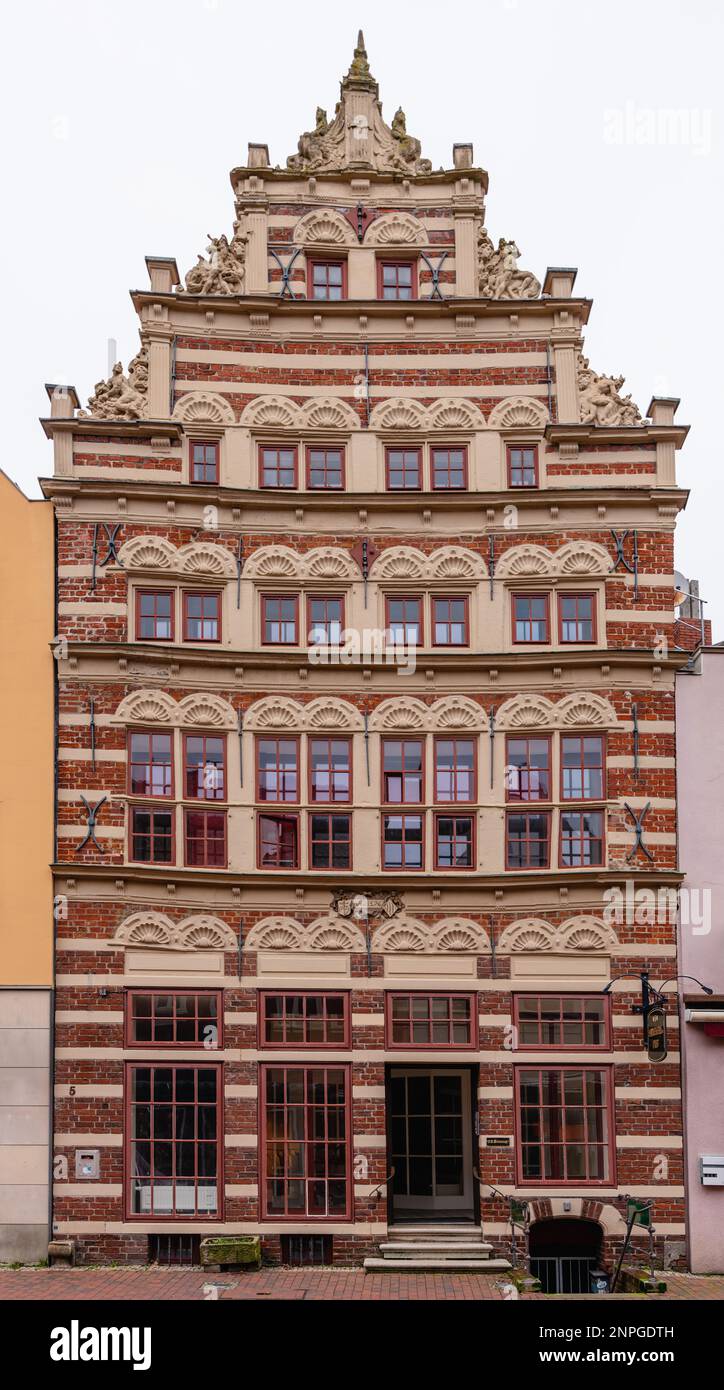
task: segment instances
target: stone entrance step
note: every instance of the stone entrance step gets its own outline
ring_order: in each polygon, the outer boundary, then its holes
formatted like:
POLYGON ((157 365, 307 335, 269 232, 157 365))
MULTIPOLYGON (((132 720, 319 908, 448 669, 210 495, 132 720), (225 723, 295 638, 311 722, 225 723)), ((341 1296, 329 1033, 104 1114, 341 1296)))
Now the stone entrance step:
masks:
POLYGON ((452 1255, 462 1258, 489 1258, 493 1248, 490 1244, 480 1241, 460 1240, 427 1240, 423 1242, 409 1241, 396 1241, 380 1243, 379 1248, 382 1254, 391 1258, 411 1258, 419 1256, 421 1252, 426 1256, 435 1255, 435 1256, 452 1255))
POLYGON ((364 1260, 365 1271, 386 1273, 435 1271, 444 1272, 464 1272, 480 1274, 503 1273, 511 1268, 509 1261, 502 1259, 480 1258, 482 1259, 462 1258, 452 1255, 447 1257, 426 1255, 422 1252, 415 1258, 394 1259, 387 1257, 379 1258, 369 1257, 364 1260))
POLYGON ((366 1272, 429 1271, 487 1273, 503 1272, 511 1268, 508 1259, 492 1258, 492 1244, 483 1240, 482 1227, 473 1223, 398 1223, 388 1227, 388 1239, 379 1244, 380 1256, 369 1257, 363 1261, 366 1272))

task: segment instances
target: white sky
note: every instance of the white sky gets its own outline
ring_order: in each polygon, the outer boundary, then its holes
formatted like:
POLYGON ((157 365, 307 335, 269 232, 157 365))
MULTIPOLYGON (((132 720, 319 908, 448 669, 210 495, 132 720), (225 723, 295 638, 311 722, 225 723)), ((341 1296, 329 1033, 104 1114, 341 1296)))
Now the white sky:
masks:
POLYGON ((474 141, 476 161, 491 174, 486 219, 491 236, 515 238, 523 251, 521 265, 542 277, 547 265, 578 265, 577 291, 595 299, 585 347, 595 370, 626 375, 626 388, 645 412, 652 394, 681 396, 678 419, 693 428, 679 465, 679 482, 693 493, 677 534, 677 567, 700 581, 717 638, 724 637, 724 572, 721 565, 722 339, 724 324, 722 145, 724 6, 714 0, 452 0, 447 5, 370 0, 355 7, 315 0, 255 5, 227 0, 35 0, 4 12, 6 64, 1 90, 5 208, 2 224, 2 376, 6 411, 0 466, 31 495, 37 495, 36 477, 52 472, 51 453, 37 420, 47 412, 46 381, 75 384, 83 400, 107 370, 108 338, 115 339, 124 364, 137 349, 136 321, 127 290, 147 285, 145 254, 175 255, 182 276, 206 245, 206 233, 230 232, 233 209, 228 170, 245 162, 248 140, 269 143, 272 164, 283 164, 320 103, 331 112, 361 23, 388 121, 400 103, 433 166, 450 165, 453 141, 474 141))

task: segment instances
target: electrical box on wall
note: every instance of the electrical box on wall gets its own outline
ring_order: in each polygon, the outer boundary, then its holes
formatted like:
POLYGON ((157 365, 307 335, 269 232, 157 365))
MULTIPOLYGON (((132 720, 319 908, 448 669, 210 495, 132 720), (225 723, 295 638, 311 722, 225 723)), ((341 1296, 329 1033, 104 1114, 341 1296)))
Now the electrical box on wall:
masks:
POLYGON ((700 1157, 700 1171, 701 1181, 703 1185, 712 1185, 724 1187, 724 1156, 718 1156, 704 1155, 700 1157))
POLYGON ((100 1151, 96 1149, 77 1149, 75 1156, 75 1173, 76 1179, 97 1179, 100 1171, 100 1151))

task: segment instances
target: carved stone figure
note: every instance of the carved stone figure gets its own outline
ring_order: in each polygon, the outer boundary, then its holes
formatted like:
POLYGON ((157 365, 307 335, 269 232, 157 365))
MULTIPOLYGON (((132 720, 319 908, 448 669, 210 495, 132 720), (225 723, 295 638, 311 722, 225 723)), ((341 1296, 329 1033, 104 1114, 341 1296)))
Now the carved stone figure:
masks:
POLYGON ((485 227, 481 226, 478 235, 478 276, 479 290, 482 297, 497 299, 522 299, 539 297, 541 290, 541 284, 533 274, 519 269, 517 263, 521 254, 515 242, 501 238, 496 249, 485 227))
POLYGON ((207 251, 209 259, 199 256, 197 264, 185 277, 185 291, 192 294, 239 295, 244 291, 245 260, 249 234, 242 222, 238 219, 234 224, 232 240, 228 241, 225 235, 215 238, 210 236, 207 251))
POLYGON ((88 410, 79 412, 81 417, 92 417, 104 419, 126 419, 133 420, 143 417, 146 410, 148 387, 148 351, 143 346, 129 364, 127 376, 120 362, 116 363, 108 380, 96 383, 95 389, 88 402, 88 410))
POLYGON ((577 362, 577 376, 580 418, 583 423, 610 425, 635 425, 641 423, 642 417, 639 409, 629 395, 621 398, 620 391, 625 379, 622 375, 615 378, 596 374, 590 367, 588 358, 579 352, 577 362))

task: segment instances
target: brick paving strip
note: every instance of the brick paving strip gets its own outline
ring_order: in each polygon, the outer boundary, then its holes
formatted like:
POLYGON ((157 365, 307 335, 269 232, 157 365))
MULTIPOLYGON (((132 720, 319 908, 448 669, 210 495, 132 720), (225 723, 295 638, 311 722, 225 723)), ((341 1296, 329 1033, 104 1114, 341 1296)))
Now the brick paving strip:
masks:
MULTIPOLYGON (((376 1275, 353 1269, 270 1269, 242 1274, 209 1274, 202 1270, 137 1267, 110 1268, 100 1267, 69 1269, 0 1269, 0 1300, 76 1300, 80 1302, 109 1299, 113 1300, 202 1301, 215 1296, 222 1300, 363 1301, 474 1301, 503 1299, 502 1281, 493 1277, 461 1273, 376 1275)), ((724 1300, 724 1276, 698 1276, 669 1273, 667 1294, 647 1296, 650 1303, 671 1300, 724 1300)), ((544 1301, 560 1301, 539 1293, 524 1296, 544 1301)), ((642 1295, 624 1295, 619 1297, 643 1303, 642 1295)), ((600 1296, 590 1295, 585 1301, 600 1301, 600 1296)))

